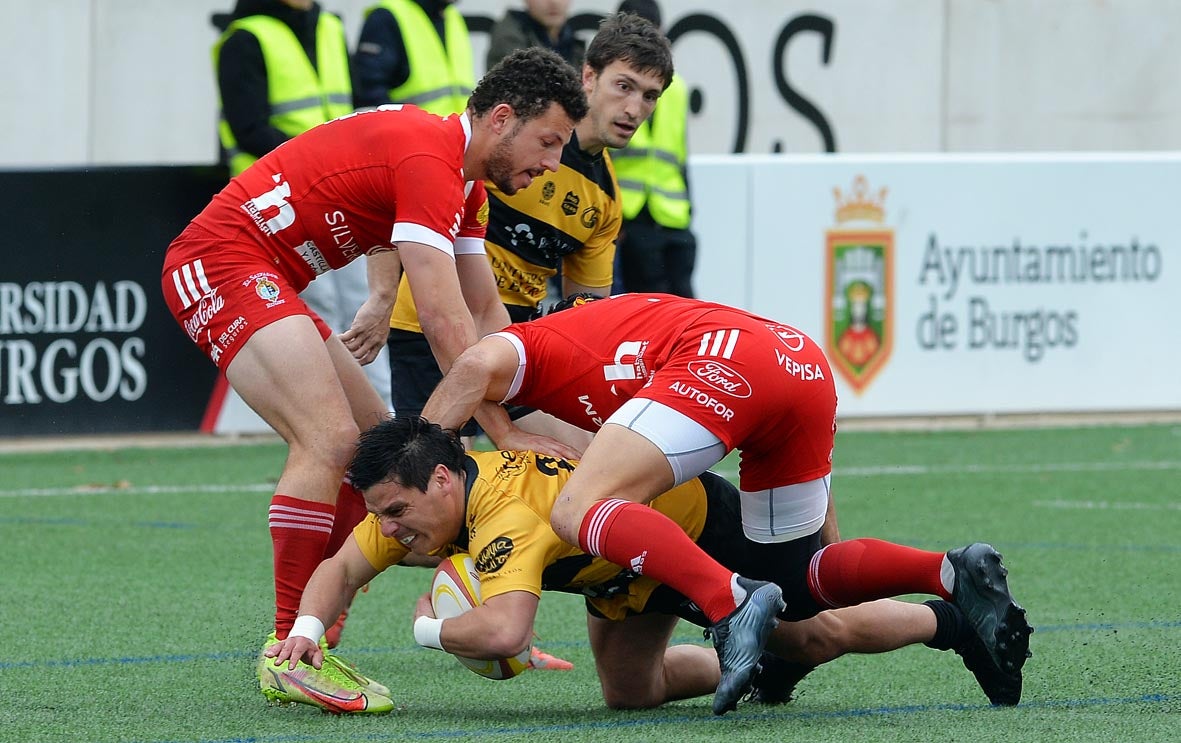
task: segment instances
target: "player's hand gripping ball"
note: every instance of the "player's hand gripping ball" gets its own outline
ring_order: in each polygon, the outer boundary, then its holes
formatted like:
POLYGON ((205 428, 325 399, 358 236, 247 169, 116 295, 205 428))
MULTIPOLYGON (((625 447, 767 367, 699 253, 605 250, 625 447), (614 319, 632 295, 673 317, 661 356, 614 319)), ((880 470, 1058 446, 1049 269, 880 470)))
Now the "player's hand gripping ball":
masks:
MULTIPOLYGON (((436 569, 432 585, 431 600, 435 616, 440 619, 449 619, 460 615, 481 604, 480 582, 471 557, 463 552, 442 561, 436 569)), ((501 680, 517 676, 528 668, 530 660, 530 647, 511 658, 496 660, 474 659, 456 655, 458 661, 473 672, 490 679, 501 680)))

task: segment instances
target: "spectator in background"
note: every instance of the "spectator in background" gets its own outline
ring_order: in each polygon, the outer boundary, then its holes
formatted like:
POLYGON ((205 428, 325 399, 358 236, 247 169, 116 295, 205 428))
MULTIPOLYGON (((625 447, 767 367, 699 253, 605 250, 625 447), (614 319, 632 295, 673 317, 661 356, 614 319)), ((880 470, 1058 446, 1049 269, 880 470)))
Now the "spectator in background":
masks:
MULTIPOLYGON (((219 132, 223 155, 233 176, 287 140, 315 126, 354 111, 348 46, 341 20, 311 0, 239 0, 213 50, 221 108, 219 132)), ((368 295, 365 260, 357 261, 338 271, 320 276, 300 296, 336 333, 345 332, 368 295)), ((365 367, 366 374, 390 409, 388 361, 383 357, 365 367)))
POLYGON ((569 24, 569 12, 570 0, 525 0, 526 10, 509 10, 502 19, 493 26, 486 60, 488 69, 505 56, 516 49, 534 46, 542 46, 553 50, 577 69, 581 69, 586 49, 585 43, 577 37, 569 24))
MULTIPOLYGON (((696 257, 696 239, 690 229, 691 209, 687 179, 687 147, 688 91, 683 81, 675 75, 652 115, 636 132, 627 146, 612 155, 622 193, 624 222, 616 254, 615 293, 628 292, 666 293, 693 298, 691 279, 696 257)), ((634 13, 661 27, 661 12, 655 0, 623 0, 618 11, 634 13)))
POLYGON ((475 83, 472 53, 466 22, 452 0, 382 0, 367 11, 354 58, 356 81, 355 101, 359 108, 392 103, 410 103, 440 116, 463 111, 475 83))
MULTIPOLYGON (((534 46, 540 46, 553 50, 578 70, 582 70, 587 45, 576 36, 569 22, 569 12, 570 0, 525 0, 526 10, 510 10, 492 27, 486 61, 489 68, 513 50, 534 46)), ((556 300, 562 299, 562 274, 561 267, 547 282, 548 294, 556 300)))

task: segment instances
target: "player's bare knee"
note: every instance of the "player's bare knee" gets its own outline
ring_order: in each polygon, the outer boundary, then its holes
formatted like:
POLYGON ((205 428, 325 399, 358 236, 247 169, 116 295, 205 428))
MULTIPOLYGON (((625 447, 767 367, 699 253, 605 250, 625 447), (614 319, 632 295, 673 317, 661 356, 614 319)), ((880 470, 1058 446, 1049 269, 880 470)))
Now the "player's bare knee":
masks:
POLYGON ((856 639, 849 625, 838 612, 827 611, 821 613, 815 617, 819 631, 810 634, 805 650, 809 664, 818 665, 833 659, 849 651, 856 639))
POLYGON ((602 693, 605 705, 611 710, 647 709, 659 706, 664 700, 662 695, 657 695, 653 686, 649 685, 645 686, 634 685, 616 686, 602 683, 602 693))
POLYGON ((550 514, 550 524, 554 531, 566 542, 572 544, 577 544, 580 527, 585 512, 573 498, 567 498, 563 493, 555 502, 550 514))
POLYGON ((290 443, 289 458, 312 462, 324 467, 344 472, 351 460, 355 450, 359 430, 355 422, 348 418, 343 418, 338 421, 309 432, 290 443))

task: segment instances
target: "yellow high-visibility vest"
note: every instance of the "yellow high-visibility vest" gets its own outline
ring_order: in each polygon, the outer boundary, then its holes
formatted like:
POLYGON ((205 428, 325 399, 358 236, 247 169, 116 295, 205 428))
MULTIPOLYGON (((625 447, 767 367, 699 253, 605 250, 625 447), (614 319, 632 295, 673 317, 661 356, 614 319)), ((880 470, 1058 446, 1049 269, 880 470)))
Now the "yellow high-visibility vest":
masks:
POLYGON ((690 200, 683 172, 687 159, 686 129, 688 110, 688 90, 679 77, 674 76, 671 83, 659 100, 651 118, 638 128, 627 147, 611 153, 622 195, 624 219, 633 219, 646 204, 655 222, 663 226, 676 229, 688 228, 691 216, 690 200))
MULTIPOLYGON (((254 35, 259 41, 267 71, 268 101, 271 111, 270 122, 275 128, 293 137, 317 125, 352 112, 352 90, 348 64, 348 53, 342 24, 339 17, 322 11, 317 25, 316 42, 317 66, 313 66, 296 35, 284 22, 274 17, 261 15, 250 16, 233 21, 212 49, 215 75, 222 45, 236 30, 244 30, 254 35)), ((258 158, 240 150, 228 124, 222 114, 219 124, 219 137, 229 159, 231 175, 239 174, 258 158)))
POLYGON ((421 6, 411 0, 384 0, 368 10, 367 14, 377 7, 385 8, 393 15, 399 25, 411 73, 405 83, 389 91, 390 102, 412 104, 440 116, 462 112, 475 85, 475 77, 471 45, 467 27, 462 15, 452 4, 443 11, 446 47, 440 38, 431 20, 421 6))

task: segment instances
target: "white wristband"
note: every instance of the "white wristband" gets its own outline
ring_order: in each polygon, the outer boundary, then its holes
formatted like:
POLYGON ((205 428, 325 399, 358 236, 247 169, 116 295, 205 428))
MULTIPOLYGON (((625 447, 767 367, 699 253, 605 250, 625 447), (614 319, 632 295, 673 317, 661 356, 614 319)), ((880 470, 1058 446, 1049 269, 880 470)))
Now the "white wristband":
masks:
POLYGON ((297 636, 307 638, 314 642, 318 643, 325 632, 325 626, 318 618, 312 615, 299 615, 295 621, 292 628, 289 633, 289 636, 297 636))
POLYGON ((419 645, 429 648, 443 650, 440 637, 442 625, 444 620, 423 615, 417 618, 414 623, 413 630, 415 640, 419 645))

